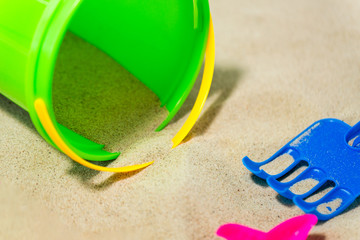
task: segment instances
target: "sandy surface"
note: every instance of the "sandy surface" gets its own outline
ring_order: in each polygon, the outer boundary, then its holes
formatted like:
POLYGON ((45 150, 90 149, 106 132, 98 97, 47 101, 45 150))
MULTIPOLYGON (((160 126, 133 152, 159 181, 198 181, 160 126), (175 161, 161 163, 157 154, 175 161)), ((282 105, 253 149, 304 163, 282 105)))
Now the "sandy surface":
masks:
MULTIPOLYGON (((0 98, 0 239, 121 239, 216 239, 214 234, 220 224, 236 222, 267 231, 280 222, 303 212, 289 201, 279 196, 263 181, 251 175, 242 164, 241 159, 246 155, 257 161, 263 161, 313 122, 322 118, 335 117, 354 125, 360 118, 360 1, 354 0, 272 0, 235 0, 213 1, 211 5, 216 36, 217 56, 214 83, 203 113, 187 142, 171 151, 171 139, 186 119, 197 94, 198 84, 181 110, 169 126, 159 133, 153 131, 166 115, 155 96, 112 60, 68 34, 54 79, 58 89, 55 96, 57 117, 60 122, 93 140, 105 144, 108 150, 122 152, 121 157, 108 165, 118 166, 155 160, 155 164, 137 173, 116 175, 96 172, 83 168, 49 145, 36 133, 27 113, 3 97, 0 98), (101 87, 100 81, 108 82, 113 87, 106 90, 101 87), (134 110, 129 113, 129 103, 134 110)), ((314 228, 310 240, 360 239, 360 209, 358 200, 343 214, 314 228)))
POLYGON ((287 154, 282 154, 268 163, 260 167, 260 170, 264 170, 267 173, 271 175, 275 175, 279 174, 285 170, 294 162, 294 158, 291 155, 287 154))

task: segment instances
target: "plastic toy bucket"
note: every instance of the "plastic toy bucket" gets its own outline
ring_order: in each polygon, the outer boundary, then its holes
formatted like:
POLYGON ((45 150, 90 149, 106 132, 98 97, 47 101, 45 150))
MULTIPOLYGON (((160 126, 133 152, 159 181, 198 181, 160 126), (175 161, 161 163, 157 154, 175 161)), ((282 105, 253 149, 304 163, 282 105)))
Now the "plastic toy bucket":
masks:
POLYGON ((204 76, 198 97, 188 119, 173 140, 175 146, 179 144, 191 129, 199 115, 210 89, 214 66, 214 39, 208 0, 148 0, 26 0, 22 1, 0 0, 0 93, 4 95, 29 112, 34 125, 44 139, 79 163, 90 168, 102 171, 125 172, 136 170, 149 165, 153 162, 138 165, 116 168, 106 168, 91 163, 85 160, 102 161, 115 159, 120 153, 112 153, 102 150, 104 146, 93 142, 57 123, 53 109, 52 96, 52 77, 59 49, 65 34, 68 30, 105 52, 123 66, 157 95, 162 103, 169 111, 169 115, 159 127, 158 131, 166 126, 182 105, 192 88, 200 69, 206 52, 204 76))

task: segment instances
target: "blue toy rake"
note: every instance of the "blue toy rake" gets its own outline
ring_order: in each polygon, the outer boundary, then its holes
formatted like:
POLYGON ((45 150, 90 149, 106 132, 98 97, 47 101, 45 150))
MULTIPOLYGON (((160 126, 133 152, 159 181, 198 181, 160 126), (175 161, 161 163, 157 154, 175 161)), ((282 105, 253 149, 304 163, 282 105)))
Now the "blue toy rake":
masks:
POLYGON ((315 214, 321 220, 327 220, 343 212, 360 194, 360 122, 353 127, 337 119, 324 119, 314 123, 282 148, 267 160, 259 163, 253 161, 246 157, 242 160, 245 167, 257 176, 266 180, 269 185, 277 192, 281 195, 292 200, 299 207, 305 212, 315 214), (292 164, 279 174, 271 175, 260 168, 284 154, 288 154, 295 160, 292 164), (313 179, 319 182, 314 187, 307 192, 302 194, 295 194, 290 189, 293 185, 307 179, 313 179), (284 176, 296 167, 302 161, 306 161, 309 167, 292 180, 288 182, 280 182, 278 179, 284 176), (329 181, 334 183, 335 187, 320 199, 312 203, 305 200, 312 195, 329 181), (335 207, 330 204, 337 202, 335 207), (325 207, 326 211, 319 211, 325 207))

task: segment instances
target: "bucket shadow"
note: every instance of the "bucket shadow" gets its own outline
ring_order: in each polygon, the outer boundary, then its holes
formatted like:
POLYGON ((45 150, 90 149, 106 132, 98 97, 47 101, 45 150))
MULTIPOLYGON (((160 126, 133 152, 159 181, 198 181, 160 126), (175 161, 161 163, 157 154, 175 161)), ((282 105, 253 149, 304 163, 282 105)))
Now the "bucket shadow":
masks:
MULTIPOLYGON (((214 75, 212 85, 209 94, 208 98, 214 95, 217 95, 216 99, 212 102, 210 106, 203 112, 188 136, 183 142, 187 141, 193 137, 202 135, 206 132, 218 115, 227 99, 231 96, 234 90, 240 81, 244 74, 241 69, 233 68, 226 68, 219 66, 215 66, 214 75)), ((201 71, 197 80, 187 99, 182 107, 173 119, 172 123, 179 121, 182 118, 188 113, 190 112, 196 100, 200 87, 201 83, 202 71, 201 71)))
MULTIPOLYGON (((94 183, 90 180, 100 172, 97 172, 97 171, 83 167, 82 165, 74 163, 77 164, 70 169, 69 174, 75 176, 79 179, 83 186, 96 191, 103 191, 107 189, 113 184, 115 183, 132 177, 144 170, 145 169, 141 169, 136 171, 125 173, 113 173, 111 176, 99 183, 94 183)), ((101 162, 100 164, 98 163, 100 162, 96 163, 95 164, 103 166, 107 166, 106 162, 101 162)))

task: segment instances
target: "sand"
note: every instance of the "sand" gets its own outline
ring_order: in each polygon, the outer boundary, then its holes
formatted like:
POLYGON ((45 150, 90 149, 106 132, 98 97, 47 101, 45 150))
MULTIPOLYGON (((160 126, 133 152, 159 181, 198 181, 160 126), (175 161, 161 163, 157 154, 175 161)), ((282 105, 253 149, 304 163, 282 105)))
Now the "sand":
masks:
MULTIPOLYGON (((74 239, 216 239, 215 232, 220 225, 229 222, 236 222, 266 231, 280 222, 304 213, 289 201, 280 197, 263 181, 251 175, 241 163, 241 159, 246 155, 257 161, 264 161, 290 140, 320 118, 335 117, 354 125, 360 118, 360 50, 360 2, 356 0, 305 0, 299 1, 277 0, 230 0, 211 2, 216 38, 216 66, 213 86, 204 110, 188 141, 175 149, 171 150, 171 139, 184 122, 195 100, 199 84, 194 88, 184 106, 174 120, 160 133, 152 132, 167 114, 158 106, 159 102, 127 73, 97 52, 89 52, 87 58, 77 59, 79 67, 91 61, 93 66, 80 74, 73 69, 62 78, 70 85, 72 80, 83 77, 83 84, 94 84, 94 92, 100 87, 93 77, 103 81, 109 81, 116 90, 108 90, 112 97, 106 110, 100 109, 103 103, 101 98, 111 99, 98 91, 98 109, 89 109, 87 102, 94 100, 84 93, 83 109, 73 109, 70 105, 61 107, 64 113, 57 112, 59 121, 94 140, 105 144, 108 150, 122 152, 121 157, 108 165, 117 166, 154 160, 155 164, 137 173, 115 175, 91 171, 80 166, 46 143, 35 130, 27 113, 4 97, 0 97, 0 186, 6 182, 14 186, 0 194, 7 199, 1 205, 1 209, 15 209, 0 218, 0 238, 13 239, 51 239, 46 233, 46 227, 69 234, 74 239), (116 117, 111 112, 122 113, 125 104, 118 106, 124 95, 123 87, 137 95, 137 88, 146 96, 141 100, 134 102, 135 113, 116 117), (19 223, 19 228, 6 228, 2 227, 12 222, 19 223), (39 217, 33 214, 38 205, 43 213, 39 217), (34 228, 35 230, 19 231, 20 227, 34 228), (24 206, 25 210, 17 212, 16 206, 24 206), (36 219, 38 228, 31 223, 36 219), (101 59, 97 64, 94 59, 101 59)), ((360 239, 360 210, 358 199, 346 212, 333 219, 314 228, 309 239, 314 240, 360 239)), ((76 49, 70 49, 68 55, 73 56, 76 49)), ((69 48, 81 47, 69 44, 69 48)), ((81 91, 72 87, 70 91, 81 91)))
POLYGON ((326 215, 330 214, 334 212, 340 207, 342 203, 342 199, 338 198, 332 201, 321 204, 316 208, 317 211, 323 214, 327 214, 326 215))
POLYGON ((295 194, 300 195, 304 194, 308 192, 320 182, 314 179, 309 178, 301 181, 297 182, 293 185, 290 187, 290 191, 294 193, 295 194))
POLYGON ((306 199, 307 202, 314 202, 319 200, 332 190, 334 189, 334 183, 333 185, 329 184, 325 184, 313 194, 306 199))
POLYGON ((300 163, 298 164, 291 170, 286 174, 280 178, 278 180, 285 183, 288 182, 292 181, 294 179, 298 176, 304 171, 308 168, 308 163, 307 163, 304 161, 300 161, 300 163))
POLYGON ((280 173, 282 172, 291 165, 294 161, 293 157, 291 155, 287 154, 283 154, 281 155, 270 162, 260 167, 260 169, 271 175, 275 175, 280 173))

